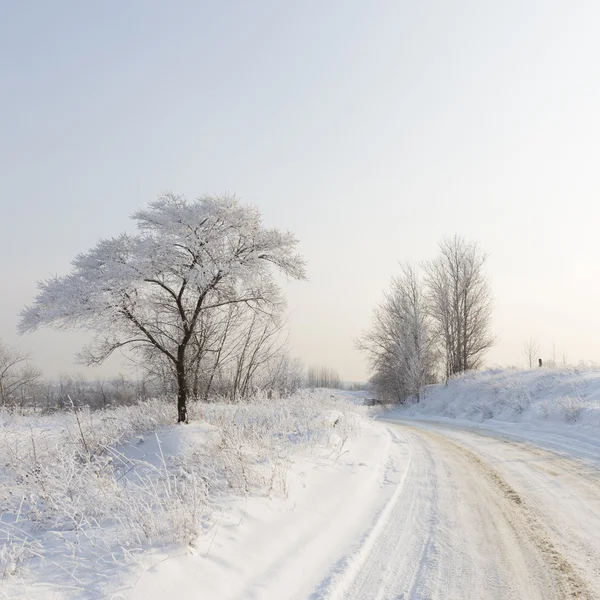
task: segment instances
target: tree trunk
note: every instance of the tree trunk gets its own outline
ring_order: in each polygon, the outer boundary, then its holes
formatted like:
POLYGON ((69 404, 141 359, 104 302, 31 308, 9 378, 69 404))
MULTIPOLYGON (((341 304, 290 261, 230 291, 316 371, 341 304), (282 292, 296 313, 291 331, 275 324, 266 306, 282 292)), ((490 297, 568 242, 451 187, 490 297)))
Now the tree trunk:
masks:
POLYGON ((178 393, 177 405, 178 413, 178 423, 188 423, 187 402, 187 390, 185 386, 179 388, 178 393))
POLYGON ((188 393, 187 392, 187 385, 185 369, 185 346, 179 346, 177 356, 177 362, 176 367, 178 390, 177 404, 178 416, 178 423, 188 423, 187 402, 188 393))
POLYGON ((199 396, 200 371, 200 367, 198 363, 196 366, 195 364, 194 379, 192 389, 192 395, 194 399, 194 400, 198 400, 199 396))

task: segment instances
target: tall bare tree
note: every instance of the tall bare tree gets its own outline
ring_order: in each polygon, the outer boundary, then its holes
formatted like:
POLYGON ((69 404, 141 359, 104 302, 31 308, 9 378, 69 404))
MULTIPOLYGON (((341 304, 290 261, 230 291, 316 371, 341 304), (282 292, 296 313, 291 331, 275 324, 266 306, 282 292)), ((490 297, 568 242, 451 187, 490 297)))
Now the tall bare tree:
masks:
POLYGON ((16 404, 18 397, 21 404, 30 391, 32 386, 41 378, 41 372, 38 368, 31 364, 28 355, 5 345, 0 342, 0 401, 3 406, 16 404))
POLYGON ((400 402, 411 396, 419 400, 425 384, 433 382, 436 370, 437 356, 434 338, 431 327, 431 319, 427 312, 425 293, 422 282, 416 270, 406 263, 402 268, 401 274, 393 279, 390 291, 385 294, 384 301, 375 310, 371 329, 358 341, 359 348, 366 352, 374 374, 372 380, 381 399, 400 402))
POLYGON ((314 388, 327 388, 340 389, 342 384, 339 373, 334 369, 325 365, 312 365, 308 367, 306 382, 309 387, 314 388))
POLYGON ((490 331, 492 310, 491 289, 484 270, 487 256, 477 244, 466 240, 458 236, 443 239, 439 246, 439 252, 437 258, 425 264, 426 282, 428 289, 428 307, 435 324, 435 331, 440 341, 444 355, 446 379, 455 374, 480 367, 487 351, 495 343, 490 331))
POLYGON ((534 338, 530 337, 525 344, 524 348, 524 352, 530 369, 535 365, 539 357, 540 346, 534 338))

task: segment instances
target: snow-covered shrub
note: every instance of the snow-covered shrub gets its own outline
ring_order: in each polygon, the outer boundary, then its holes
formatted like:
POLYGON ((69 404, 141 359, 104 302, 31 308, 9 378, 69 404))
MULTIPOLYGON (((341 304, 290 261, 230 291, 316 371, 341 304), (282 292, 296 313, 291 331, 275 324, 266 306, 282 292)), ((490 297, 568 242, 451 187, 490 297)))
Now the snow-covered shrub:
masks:
POLYGON ((343 399, 339 399, 329 392, 302 390, 290 397, 270 398, 260 393, 249 402, 197 404, 192 407, 192 417, 198 411, 206 422, 216 427, 220 435, 218 459, 221 471, 227 478, 227 486, 240 493, 285 491, 285 466, 291 454, 305 448, 319 446, 331 448, 343 445, 355 432, 357 414, 362 408, 343 399))
POLYGON ((580 398, 566 395, 555 398, 541 400, 536 407, 536 413, 544 419, 548 419, 562 421, 569 423, 575 422, 579 420, 583 410, 585 408, 585 404, 580 398))
POLYGON ((584 405, 580 398, 569 396, 565 396, 558 399, 557 402, 560 409, 560 414, 566 422, 572 422, 576 421, 580 418, 584 405))
POLYGON ((527 410, 528 410, 531 404, 531 397, 527 388, 522 385, 515 385, 509 392, 507 402, 508 407, 516 414, 521 414, 527 410))

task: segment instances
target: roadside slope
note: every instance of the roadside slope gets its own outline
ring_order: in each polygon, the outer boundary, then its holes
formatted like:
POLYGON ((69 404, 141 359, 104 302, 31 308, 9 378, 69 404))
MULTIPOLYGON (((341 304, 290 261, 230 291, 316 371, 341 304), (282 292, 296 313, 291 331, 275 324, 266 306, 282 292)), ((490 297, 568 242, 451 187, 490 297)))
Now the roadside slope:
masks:
POLYGON ((250 498, 232 501, 225 507, 213 533, 200 539, 195 547, 183 556, 170 557, 166 554, 155 554, 149 562, 149 568, 131 585, 120 591, 127 600, 150 600, 162 598, 226 600, 241 599, 272 600, 308 598, 326 575, 331 561, 355 543, 368 528, 373 517, 393 492, 393 486, 386 485, 387 469, 393 444, 389 431, 365 420, 361 424, 360 434, 337 455, 329 456, 302 454, 295 457, 289 468, 286 498, 250 498))

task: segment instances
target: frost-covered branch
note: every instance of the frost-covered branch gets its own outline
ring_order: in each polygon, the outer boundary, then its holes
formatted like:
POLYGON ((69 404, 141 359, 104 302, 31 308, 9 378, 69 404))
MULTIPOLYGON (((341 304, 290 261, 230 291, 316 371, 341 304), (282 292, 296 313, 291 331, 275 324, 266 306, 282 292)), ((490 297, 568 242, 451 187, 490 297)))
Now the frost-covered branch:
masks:
POLYGON ((179 421, 186 421, 190 358, 204 352, 191 347, 200 339, 196 332, 225 306, 239 304, 251 305, 256 310, 282 304, 279 289, 273 278, 273 268, 292 278, 305 279, 304 261, 295 251, 297 240, 291 233, 263 228, 258 209, 240 204, 233 196, 204 197, 190 203, 183 196, 166 194, 133 215, 139 232, 99 241, 90 251, 74 258, 71 274, 41 281, 35 302, 21 312, 20 332, 33 331, 42 326, 89 329, 97 333, 96 340, 84 355, 93 364, 101 362, 116 350, 127 347, 138 353, 144 362, 165 360, 173 365, 178 389, 179 421))

